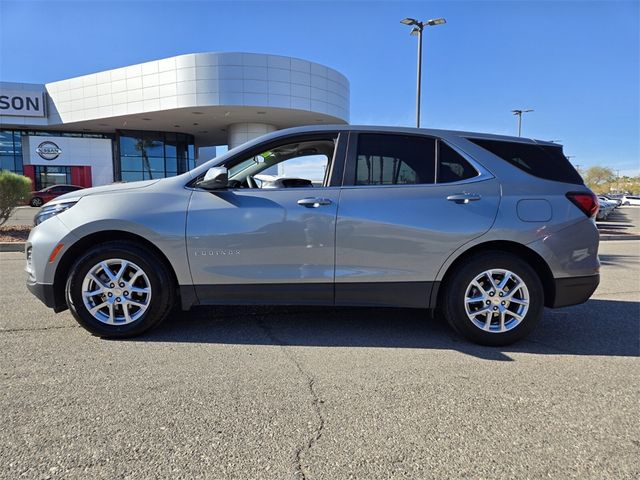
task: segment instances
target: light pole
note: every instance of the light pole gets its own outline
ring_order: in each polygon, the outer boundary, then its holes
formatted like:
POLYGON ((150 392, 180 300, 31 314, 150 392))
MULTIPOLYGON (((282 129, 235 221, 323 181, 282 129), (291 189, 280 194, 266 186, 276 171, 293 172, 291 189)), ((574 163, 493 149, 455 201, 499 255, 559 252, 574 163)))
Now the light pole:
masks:
POLYGON ((518 116, 518 135, 520 138, 521 134, 522 114, 525 113, 533 112, 535 110, 531 109, 514 109, 516 110, 512 110, 513 114, 517 116, 518 116))
POLYGON ((416 127, 420 127, 420 114, 421 92, 421 81, 422 59, 422 33, 425 26, 434 26, 446 23, 446 19, 442 18, 433 19, 423 22, 410 18, 406 18, 400 21, 403 24, 413 26, 410 35, 418 35, 418 46, 417 69, 417 80, 416 103, 416 127))

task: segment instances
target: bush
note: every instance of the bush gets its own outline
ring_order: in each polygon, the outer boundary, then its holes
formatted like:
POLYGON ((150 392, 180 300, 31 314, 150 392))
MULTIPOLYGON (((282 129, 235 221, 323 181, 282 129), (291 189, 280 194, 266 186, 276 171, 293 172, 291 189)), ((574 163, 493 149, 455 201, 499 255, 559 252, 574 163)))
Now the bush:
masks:
POLYGON ((16 207, 23 204, 29 199, 31 190, 31 182, 29 178, 4 170, 0 172, 0 226, 6 222, 13 212, 16 207))

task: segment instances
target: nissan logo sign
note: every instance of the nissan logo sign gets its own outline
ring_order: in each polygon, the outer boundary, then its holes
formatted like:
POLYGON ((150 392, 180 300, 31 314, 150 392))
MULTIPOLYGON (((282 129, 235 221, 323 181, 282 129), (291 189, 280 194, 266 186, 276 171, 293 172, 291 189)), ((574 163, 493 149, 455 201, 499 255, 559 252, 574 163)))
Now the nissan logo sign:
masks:
POLYGON ((54 143, 50 141, 45 141, 40 143, 36 149, 36 153, 42 158, 49 161, 56 159, 63 151, 54 143))

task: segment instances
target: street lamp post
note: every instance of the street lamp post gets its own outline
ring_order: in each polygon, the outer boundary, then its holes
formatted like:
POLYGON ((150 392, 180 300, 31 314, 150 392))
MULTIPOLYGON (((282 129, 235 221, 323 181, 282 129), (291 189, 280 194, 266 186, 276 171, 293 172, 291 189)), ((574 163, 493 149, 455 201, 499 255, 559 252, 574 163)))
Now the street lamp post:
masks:
POLYGON ((520 138, 521 134, 522 114, 525 113, 532 112, 535 110, 531 109, 524 109, 526 110, 518 109, 514 109, 516 110, 512 110, 513 114, 517 116, 518 116, 518 135, 520 138))
POLYGON ((420 128, 420 115, 421 93, 421 81, 422 59, 422 34, 425 26, 434 26, 446 23, 446 19, 442 18, 433 19, 423 22, 410 18, 406 18, 400 21, 403 24, 413 26, 410 34, 419 36, 418 37, 417 76, 416 99, 416 126, 420 128))

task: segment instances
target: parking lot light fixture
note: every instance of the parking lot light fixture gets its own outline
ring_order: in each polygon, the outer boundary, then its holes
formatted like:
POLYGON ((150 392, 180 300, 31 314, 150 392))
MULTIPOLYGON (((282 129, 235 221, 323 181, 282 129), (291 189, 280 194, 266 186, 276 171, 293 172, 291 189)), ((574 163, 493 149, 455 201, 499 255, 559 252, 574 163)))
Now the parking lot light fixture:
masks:
POLYGON ((410 33, 413 36, 418 36, 418 50, 417 71, 416 106, 416 127, 420 128, 420 114, 421 92, 421 80, 422 58, 422 33, 425 26, 437 26, 446 23, 446 20, 442 17, 422 22, 412 18, 408 17, 401 20, 400 23, 413 27, 410 33))
POLYGON ((512 114, 517 116, 518 118, 518 135, 520 138, 521 134, 522 116, 523 113, 527 113, 535 111, 532 109, 515 109, 511 111, 514 113, 512 114))
POLYGON ((439 18, 435 19, 432 19, 426 22, 426 23, 428 26, 432 26, 444 24, 446 23, 446 20, 443 18, 439 18))

